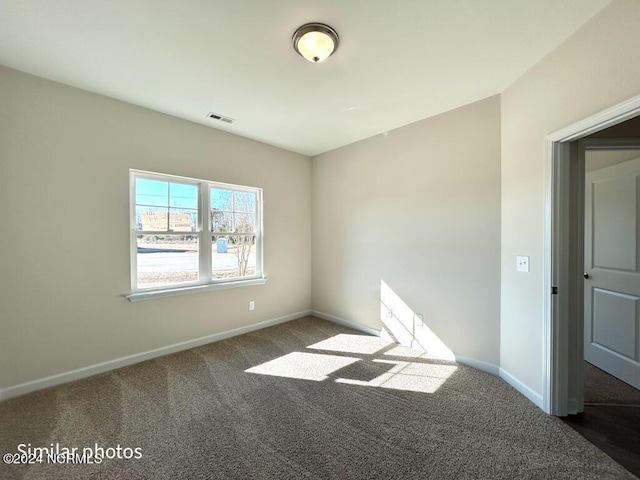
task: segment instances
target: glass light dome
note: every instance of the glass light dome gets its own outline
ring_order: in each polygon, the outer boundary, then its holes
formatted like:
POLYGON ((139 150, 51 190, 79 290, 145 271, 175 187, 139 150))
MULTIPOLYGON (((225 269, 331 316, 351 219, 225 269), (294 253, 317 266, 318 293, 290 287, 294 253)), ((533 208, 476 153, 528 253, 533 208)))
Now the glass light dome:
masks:
POLYGON ((322 62, 335 52, 338 46, 339 38, 336 31, 332 28, 326 25, 318 23, 311 23, 304 25, 297 29, 293 36, 293 45, 296 52, 309 61, 315 63, 322 62))

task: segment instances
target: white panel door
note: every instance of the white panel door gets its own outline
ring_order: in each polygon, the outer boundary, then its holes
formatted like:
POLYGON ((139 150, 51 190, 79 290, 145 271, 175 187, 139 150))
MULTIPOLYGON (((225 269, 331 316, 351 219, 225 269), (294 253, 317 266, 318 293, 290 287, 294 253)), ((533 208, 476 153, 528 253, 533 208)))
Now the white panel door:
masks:
POLYGON ((586 173, 585 194, 585 269, 584 292, 585 306, 584 351, 585 359, 599 368, 640 389, 640 234, 640 158, 586 173))

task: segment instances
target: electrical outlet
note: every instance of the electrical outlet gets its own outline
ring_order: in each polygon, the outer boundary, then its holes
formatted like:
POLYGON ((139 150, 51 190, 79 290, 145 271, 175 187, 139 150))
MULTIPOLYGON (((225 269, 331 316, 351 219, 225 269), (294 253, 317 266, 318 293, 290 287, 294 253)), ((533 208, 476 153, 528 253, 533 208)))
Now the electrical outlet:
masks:
POLYGON ((517 271, 522 272, 528 272, 530 271, 529 264, 529 256, 517 256, 517 271))
POLYGON ((417 313, 415 314, 414 315, 414 321, 416 326, 422 326, 424 325, 423 316, 422 314, 417 313))
POLYGON ((249 311, 253 311, 255 308, 255 303, 254 301, 250 301, 248 305, 248 307, 249 311))

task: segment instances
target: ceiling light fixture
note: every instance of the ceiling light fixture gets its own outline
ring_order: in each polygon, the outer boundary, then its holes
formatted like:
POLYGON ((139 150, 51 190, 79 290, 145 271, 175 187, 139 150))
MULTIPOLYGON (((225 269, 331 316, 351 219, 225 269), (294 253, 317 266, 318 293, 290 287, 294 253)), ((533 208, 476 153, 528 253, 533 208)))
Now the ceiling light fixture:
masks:
POLYGON ((333 54, 338 47, 339 39, 337 32, 330 26, 320 23, 308 23, 298 28, 294 34, 292 40, 295 51, 307 60, 314 63, 321 62, 333 54))

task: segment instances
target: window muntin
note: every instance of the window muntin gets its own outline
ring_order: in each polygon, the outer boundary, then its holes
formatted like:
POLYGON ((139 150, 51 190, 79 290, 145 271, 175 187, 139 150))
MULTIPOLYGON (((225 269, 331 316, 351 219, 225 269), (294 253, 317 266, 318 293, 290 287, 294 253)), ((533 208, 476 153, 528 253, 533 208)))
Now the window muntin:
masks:
POLYGON ((131 170, 131 175, 132 291, 148 291, 233 282, 243 280, 262 278, 261 189, 131 170))

